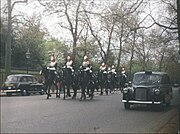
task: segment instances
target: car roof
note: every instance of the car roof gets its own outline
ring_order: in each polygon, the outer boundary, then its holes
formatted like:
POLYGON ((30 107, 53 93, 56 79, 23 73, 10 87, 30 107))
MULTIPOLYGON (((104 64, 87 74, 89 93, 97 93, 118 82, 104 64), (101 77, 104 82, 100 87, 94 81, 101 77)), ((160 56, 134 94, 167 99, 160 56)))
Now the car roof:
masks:
POLYGON ((20 76, 18 77, 26 76, 35 77, 33 75, 25 74, 13 74, 11 75, 7 75, 10 76, 20 76))
POLYGON ((150 74, 163 75, 167 74, 169 73, 163 72, 158 72, 146 71, 140 71, 142 72, 138 72, 134 74, 150 74))

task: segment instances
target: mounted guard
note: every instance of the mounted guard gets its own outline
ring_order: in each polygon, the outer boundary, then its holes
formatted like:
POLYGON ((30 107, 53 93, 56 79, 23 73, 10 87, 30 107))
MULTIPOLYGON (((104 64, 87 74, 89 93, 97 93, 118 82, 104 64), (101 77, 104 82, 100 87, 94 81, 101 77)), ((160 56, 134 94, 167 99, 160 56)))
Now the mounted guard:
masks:
POLYGON ((106 64, 103 62, 100 67, 100 71, 99 75, 100 79, 99 77, 101 91, 100 95, 103 95, 103 89, 105 89, 106 94, 108 94, 107 85, 107 76, 108 72, 106 64))
POLYGON ((90 85, 92 85, 91 81, 92 83, 92 65, 91 67, 90 62, 87 56, 85 55, 83 59, 81 71, 81 95, 80 99, 81 101, 83 97, 85 101, 86 97, 85 90, 87 87, 87 96, 88 94, 91 98, 92 100, 94 89, 90 87, 93 87, 90 85), (90 95, 89 93, 89 88, 91 91, 90 95))

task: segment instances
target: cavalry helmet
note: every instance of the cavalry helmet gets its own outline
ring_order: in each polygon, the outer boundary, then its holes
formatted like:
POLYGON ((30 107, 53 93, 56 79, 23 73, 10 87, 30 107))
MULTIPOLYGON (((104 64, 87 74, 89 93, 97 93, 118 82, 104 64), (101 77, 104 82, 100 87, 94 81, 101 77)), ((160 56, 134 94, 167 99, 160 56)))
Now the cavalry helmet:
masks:
POLYGON ((105 65, 104 61, 102 64, 102 67, 106 66, 105 65))
POLYGON ((69 56, 67 56, 67 60, 70 60, 72 58, 69 56))
POLYGON ((112 65, 112 69, 116 68, 115 67, 115 65, 112 65))
POLYGON ((89 59, 88 58, 85 54, 84 59, 85 60, 89 59))

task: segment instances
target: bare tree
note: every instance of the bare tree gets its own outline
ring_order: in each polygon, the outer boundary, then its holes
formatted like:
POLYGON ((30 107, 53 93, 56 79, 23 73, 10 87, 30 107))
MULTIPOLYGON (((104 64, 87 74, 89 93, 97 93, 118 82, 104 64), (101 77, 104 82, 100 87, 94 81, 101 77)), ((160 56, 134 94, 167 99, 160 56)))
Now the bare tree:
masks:
POLYGON ((72 41, 73 55, 74 61, 76 57, 76 49, 78 40, 84 28, 84 26, 82 22, 81 14, 83 11, 81 7, 82 3, 82 0, 66 0, 58 1, 60 0, 46 1, 38 0, 42 6, 43 5, 45 8, 45 9, 49 15, 53 15, 56 14, 60 19, 58 25, 59 23, 59 26, 67 30, 71 33, 72 41), (64 20, 65 17, 67 21, 61 21, 61 19, 64 20))

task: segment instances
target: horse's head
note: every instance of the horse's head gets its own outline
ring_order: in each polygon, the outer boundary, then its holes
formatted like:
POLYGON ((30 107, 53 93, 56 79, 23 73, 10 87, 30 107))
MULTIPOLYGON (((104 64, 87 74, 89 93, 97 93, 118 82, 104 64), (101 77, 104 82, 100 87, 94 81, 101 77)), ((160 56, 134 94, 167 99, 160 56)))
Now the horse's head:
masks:
POLYGON ((44 76, 45 78, 49 76, 49 70, 47 66, 43 66, 41 72, 40 70, 40 74, 44 76))

